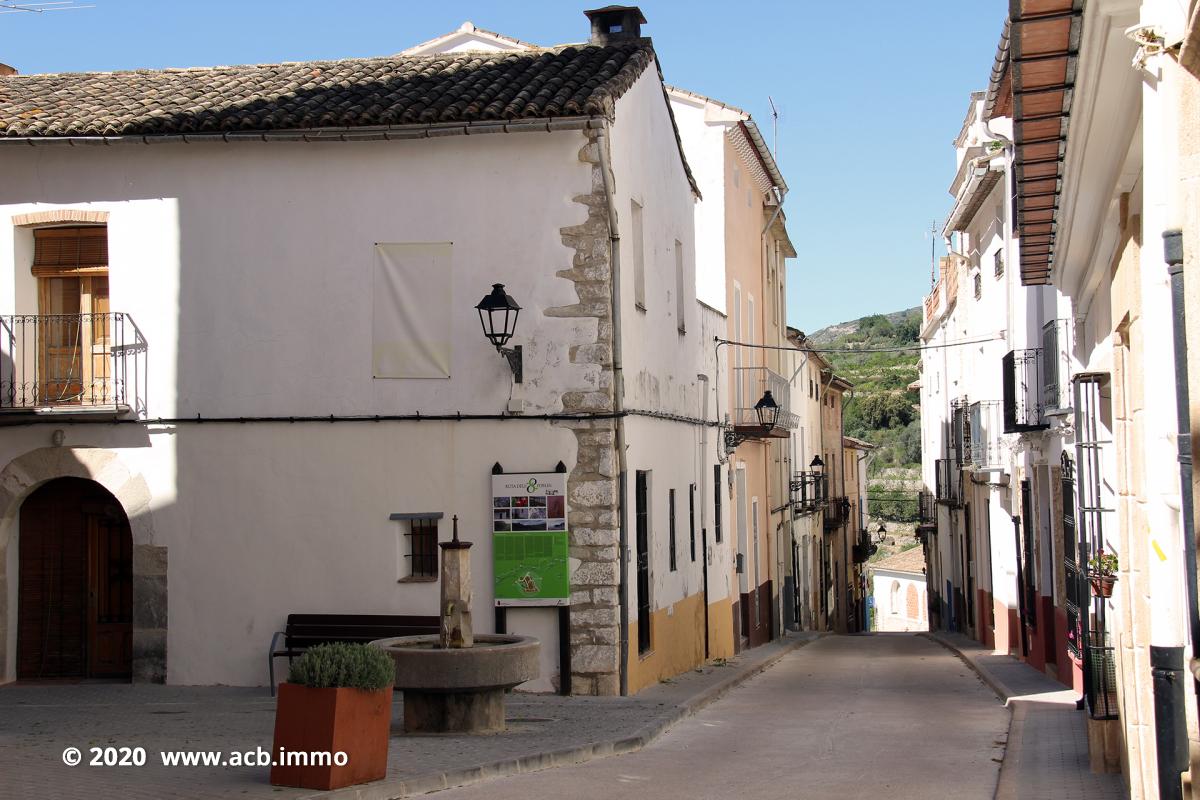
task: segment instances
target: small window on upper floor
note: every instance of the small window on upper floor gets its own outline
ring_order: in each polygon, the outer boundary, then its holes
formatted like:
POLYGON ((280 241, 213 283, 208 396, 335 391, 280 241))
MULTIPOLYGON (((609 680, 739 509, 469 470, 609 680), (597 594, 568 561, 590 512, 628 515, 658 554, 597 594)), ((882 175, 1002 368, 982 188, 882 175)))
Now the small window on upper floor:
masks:
POLYGON ((632 242, 634 266, 634 291, 635 305, 642 310, 646 310, 645 261, 645 249, 643 219, 643 206, 635 200, 631 200, 631 216, 632 242))
POLYGON ((683 245, 681 241, 674 240, 676 283, 676 303, 677 329, 680 334, 686 333, 686 282, 684 260, 683 245))
POLYGON ((974 298, 977 300, 981 299, 982 291, 982 279, 981 272, 976 271, 973 278, 974 298))
POLYGON ((998 278, 1004 276, 1004 255, 1002 249, 998 249, 994 255, 994 276, 998 278))

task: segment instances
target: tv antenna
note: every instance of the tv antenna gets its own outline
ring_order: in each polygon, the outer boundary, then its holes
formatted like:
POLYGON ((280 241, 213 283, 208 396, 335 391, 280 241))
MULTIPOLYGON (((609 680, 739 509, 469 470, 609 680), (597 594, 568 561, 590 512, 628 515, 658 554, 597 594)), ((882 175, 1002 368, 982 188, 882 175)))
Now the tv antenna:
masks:
POLYGON ((931 221, 931 226, 928 234, 931 246, 930 252, 931 256, 931 288, 936 285, 937 279, 937 261, 936 252, 937 230, 937 219, 931 221))
POLYGON ((772 114, 773 128, 772 157, 778 162, 777 149, 777 134, 779 114, 772 97, 768 94, 768 99, 772 114))
POLYGON ((18 2, 18 0, 0 0, 0 14, 25 13, 43 13, 49 11, 77 10, 96 7, 93 5, 79 5, 73 0, 47 0, 40 2, 18 2))

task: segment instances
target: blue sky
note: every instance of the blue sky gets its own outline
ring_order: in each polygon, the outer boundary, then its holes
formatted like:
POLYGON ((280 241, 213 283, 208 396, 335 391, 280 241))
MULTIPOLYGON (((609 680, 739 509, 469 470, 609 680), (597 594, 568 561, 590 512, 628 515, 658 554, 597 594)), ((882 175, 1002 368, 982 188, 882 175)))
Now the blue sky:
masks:
MULTIPOLYGON (((784 207, 798 256, 790 266, 789 324, 811 332, 827 324, 916 305, 929 287, 931 221, 943 219, 951 202, 946 190, 954 171, 952 144, 964 116, 970 91, 985 89, 1008 0, 859 0, 855 2, 782 1, 644 0, 641 4, 668 82, 749 110, 769 137, 772 128, 767 96, 779 107, 778 159, 791 190, 784 207)), ((581 9, 603 5, 544 0, 514 2, 437 0, 76 0, 93 8, 53 13, 0 15, 0 59, 24 73, 270 62, 389 54, 457 27, 463 20, 542 45, 584 40, 589 30, 581 9)))

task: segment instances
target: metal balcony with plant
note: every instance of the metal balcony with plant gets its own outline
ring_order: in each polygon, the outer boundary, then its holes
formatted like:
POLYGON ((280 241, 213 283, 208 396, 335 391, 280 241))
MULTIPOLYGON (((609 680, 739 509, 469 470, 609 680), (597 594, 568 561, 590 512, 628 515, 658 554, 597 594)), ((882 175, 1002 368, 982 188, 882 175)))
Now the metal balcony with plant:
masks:
POLYGON ((791 482, 791 503, 794 517, 814 513, 820 509, 826 493, 827 477, 817 471, 804 471, 795 473, 791 482))
POLYGON ((826 497, 823 503, 824 516, 823 523, 826 531, 838 528, 846 524, 850 517, 850 500, 845 497, 826 497))
POLYGON ((145 413, 146 342, 130 315, 119 312, 104 313, 0 315, 0 412, 45 414, 114 413, 145 413))

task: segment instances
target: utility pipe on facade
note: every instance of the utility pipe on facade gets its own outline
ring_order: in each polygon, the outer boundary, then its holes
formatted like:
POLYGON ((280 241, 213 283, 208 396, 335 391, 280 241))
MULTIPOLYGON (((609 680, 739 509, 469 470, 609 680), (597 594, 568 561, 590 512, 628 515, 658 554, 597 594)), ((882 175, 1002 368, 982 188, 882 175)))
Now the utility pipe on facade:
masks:
MULTIPOLYGON (((1188 624, 1191 643, 1190 668, 1196 693, 1200 697, 1200 683, 1196 679, 1200 665, 1200 603, 1197 596, 1197 547, 1195 535, 1188 357, 1186 331, 1184 256, 1182 230, 1164 231, 1164 259, 1167 264, 1171 290, 1177 418, 1177 447, 1180 475, 1180 504, 1185 560, 1185 581, 1188 606, 1188 624)), ((1176 797, 1181 793, 1179 774, 1189 769, 1189 759, 1185 704, 1183 648, 1151 647, 1151 661, 1155 706, 1155 721, 1160 791, 1160 798, 1176 797)))
POLYGON ((613 410, 616 417, 614 434, 618 473, 617 509, 619 537, 618 548, 619 580, 618 592, 619 606, 619 689, 622 696, 628 695, 629 616, 628 579, 628 529, 626 496, 627 482, 627 458, 625 440, 625 428, 623 416, 623 375, 621 342, 620 239, 616 203, 608 152, 608 125, 598 131, 595 139, 608 211, 611 321, 611 356, 613 376, 613 410))

